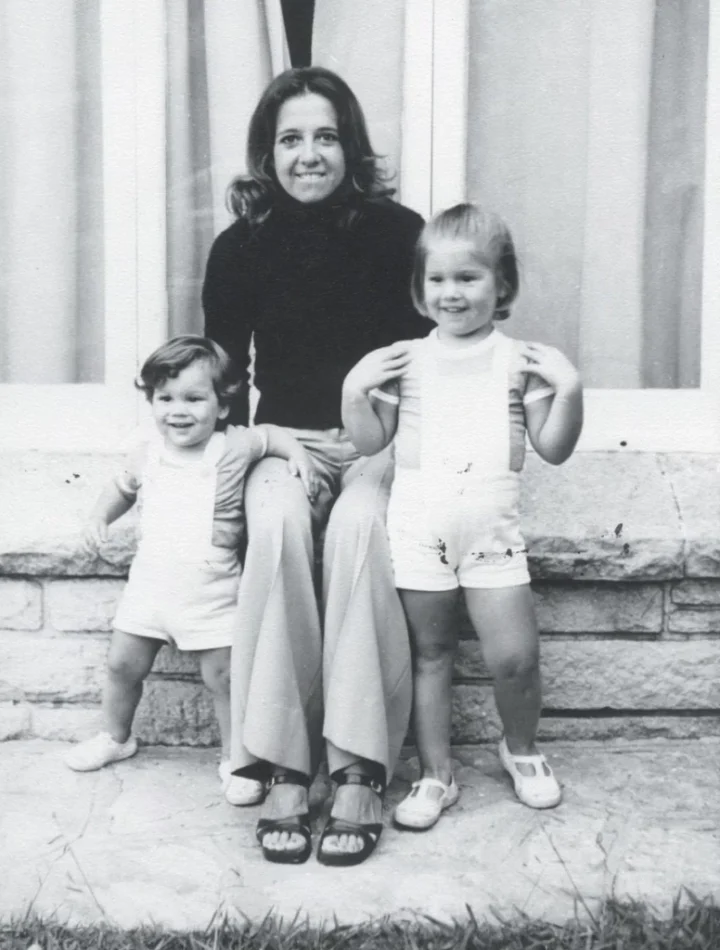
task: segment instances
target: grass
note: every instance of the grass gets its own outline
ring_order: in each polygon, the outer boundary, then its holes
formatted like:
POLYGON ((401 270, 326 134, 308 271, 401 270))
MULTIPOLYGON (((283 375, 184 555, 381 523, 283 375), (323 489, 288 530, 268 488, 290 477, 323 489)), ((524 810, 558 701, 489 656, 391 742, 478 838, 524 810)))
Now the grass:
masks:
POLYGON ((149 928, 122 931, 104 926, 72 927, 32 918, 0 927, 0 950, 189 950, 575 950, 720 950, 720 909, 710 897, 702 900, 687 892, 675 899, 670 917, 659 917, 646 904, 630 901, 609 900, 590 918, 580 916, 562 926, 522 917, 488 923, 478 923, 469 907, 467 919, 447 924, 424 916, 405 921, 385 919, 357 926, 329 925, 317 928, 300 919, 287 923, 269 914, 261 923, 214 921, 206 932, 182 933, 149 928))

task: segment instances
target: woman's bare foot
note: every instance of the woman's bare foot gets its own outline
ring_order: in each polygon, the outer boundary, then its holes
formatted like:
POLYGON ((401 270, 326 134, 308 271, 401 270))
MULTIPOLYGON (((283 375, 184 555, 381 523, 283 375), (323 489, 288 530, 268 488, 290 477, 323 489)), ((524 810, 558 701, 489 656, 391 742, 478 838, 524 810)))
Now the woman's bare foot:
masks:
MULTIPOLYGON (((362 825, 382 823, 382 801, 380 795, 367 786, 352 784, 338 786, 331 811, 331 817, 362 825)), ((363 837, 350 833, 334 834, 330 833, 324 838, 322 848, 325 854, 352 854, 360 852, 364 846, 363 837)), ((359 767, 349 767, 348 770, 366 774, 365 768, 359 767)))
MULTIPOLYGON (((306 788, 296 784, 284 783, 282 784, 272 784, 265 799, 262 818, 272 820, 277 820, 307 814, 308 810, 308 792, 306 788)), ((262 836, 261 844, 265 849, 274 851, 295 852, 301 851, 305 845, 305 839, 299 833, 284 831, 269 831, 262 836)))

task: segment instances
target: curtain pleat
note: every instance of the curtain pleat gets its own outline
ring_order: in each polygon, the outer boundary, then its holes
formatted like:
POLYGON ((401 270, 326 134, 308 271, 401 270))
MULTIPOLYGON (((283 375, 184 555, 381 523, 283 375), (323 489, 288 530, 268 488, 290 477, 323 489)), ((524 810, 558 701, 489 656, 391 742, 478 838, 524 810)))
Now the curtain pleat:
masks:
POLYGON ((103 375, 102 262, 102 196, 98 13, 96 1, 88 0, 82 6, 50 0, 34 0, 31 15, 24 0, 5 0, 0 9, 0 131, 3 154, 0 181, 0 314, 0 382, 48 384, 101 380, 103 375))
POLYGON ((245 170, 245 153, 248 122, 261 94, 271 77, 290 65, 279 0, 173 0, 167 3, 168 29, 168 93, 167 104, 168 154, 167 232, 170 333, 201 332, 203 324, 200 296, 205 264, 213 237, 232 221, 225 203, 226 189, 233 177, 245 170))
POLYGON ((643 385, 647 387, 682 388, 699 386, 703 235, 706 84, 709 14, 707 0, 663 0, 656 4, 647 165, 646 223, 644 248, 643 325, 643 385))

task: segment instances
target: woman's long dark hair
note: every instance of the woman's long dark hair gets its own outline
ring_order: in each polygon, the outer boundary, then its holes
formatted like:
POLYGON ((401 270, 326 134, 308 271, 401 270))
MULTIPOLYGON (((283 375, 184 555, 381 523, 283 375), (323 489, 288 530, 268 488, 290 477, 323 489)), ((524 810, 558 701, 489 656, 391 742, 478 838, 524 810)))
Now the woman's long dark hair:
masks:
POLYGON ((396 190, 388 186, 388 175, 379 167, 379 158, 372 149, 362 109, 356 97, 346 82, 333 72, 321 67, 303 67, 286 70, 270 83, 261 97, 250 121, 247 146, 247 175, 235 178, 228 189, 227 198, 228 208, 239 218, 245 218, 252 224, 260 223, 268 216, 282 187, 277 181, 273 156, 277 119, 280 108, 289 99, 309 93, 320 95, 332 103, 337 116, 339 137, 345 158, 346 176, 339 189, 348 195, 354 193, 367 199, 389 197, 396 190))

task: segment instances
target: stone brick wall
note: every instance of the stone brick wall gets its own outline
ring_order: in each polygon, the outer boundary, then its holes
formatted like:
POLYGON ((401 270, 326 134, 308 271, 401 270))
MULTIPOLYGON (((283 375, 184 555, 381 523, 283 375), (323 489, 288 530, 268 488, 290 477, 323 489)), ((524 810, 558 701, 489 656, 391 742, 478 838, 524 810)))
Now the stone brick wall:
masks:
MULTIPOLYGON (((595 454, 576 457, 557 471, 530 459, 523 503, 542 645, 544 692, 543 738, 680 737, 720 735, 720 478, 715 457, 595 454)), ((107 645, 114 609, 132 553, 133 520, 120 521, 101 557, 83 550, 78 542, 82 519, 114 461, 111 457, 51 457, 38 455, 0 458, 0 739, 27 737, 74 739, 88 735, 97 727, 107 645)), ((147 743, 206 745, 218 741, 210 700, 200 683, 194 659, 163 648, 137 714, 137 735, 147 743)), ((465 621, 456 668, 454 695, 454 742, 470 745, 498 737, 500 728, 478 645, 465 621)))

